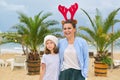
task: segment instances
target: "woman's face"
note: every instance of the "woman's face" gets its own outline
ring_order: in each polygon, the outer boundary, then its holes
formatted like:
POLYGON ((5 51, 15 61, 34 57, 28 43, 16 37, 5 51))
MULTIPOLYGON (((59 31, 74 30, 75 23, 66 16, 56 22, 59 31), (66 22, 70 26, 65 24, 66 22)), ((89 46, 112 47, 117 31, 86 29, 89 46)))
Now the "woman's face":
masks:
POLYGON ((74 37, 76 31, 75 27, 74 29, 71 23, 67 23, 63 25, 63 32, 65 37, 67 38, 74 37))

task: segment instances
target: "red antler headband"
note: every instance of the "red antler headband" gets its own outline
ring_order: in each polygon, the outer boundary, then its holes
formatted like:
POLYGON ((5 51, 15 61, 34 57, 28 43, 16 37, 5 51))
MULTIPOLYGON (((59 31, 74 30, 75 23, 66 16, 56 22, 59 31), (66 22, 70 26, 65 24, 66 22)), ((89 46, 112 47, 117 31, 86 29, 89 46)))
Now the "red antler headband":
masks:
POLYGON ((72 4, 71 7, 67 8, 64 6, 59 5, 58 8, 58 9, 62 14, 65 20, 68 20, 67 15, 68 10, 69 11, 71 15, 71 18, 69 19, 73 20, 75 13, 76 12, 78 8, 78 4, 76 2, 73 6, 72 4))

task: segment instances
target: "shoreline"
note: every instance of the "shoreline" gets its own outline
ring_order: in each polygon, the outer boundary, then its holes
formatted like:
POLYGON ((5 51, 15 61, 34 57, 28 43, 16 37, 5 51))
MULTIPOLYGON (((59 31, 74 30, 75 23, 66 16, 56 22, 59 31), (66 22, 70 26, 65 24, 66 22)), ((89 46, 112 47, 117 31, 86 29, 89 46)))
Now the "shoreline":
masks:
MULTIPOLYGON (((4 48, 0 48, 0 53, 11 53, 9 52, 14 53, 16 52, 17 53, 23 53, 22 48, 16 48, 12 49, 4 48)), ((98 50, 93 49, 90 49, 89 47, 88 51, 90 52, 94 52, 96 55, 97 51, 98 50)), ((113 49, 114 54, 115 53, 119 53, 118 54, 120 53, 120 48, 119 50, 117 49, 113 49)), ((40 51, 43 51, 42 47, 40 51)), ((111 52, 111 50, 107 51, 110 52, 111 52)))

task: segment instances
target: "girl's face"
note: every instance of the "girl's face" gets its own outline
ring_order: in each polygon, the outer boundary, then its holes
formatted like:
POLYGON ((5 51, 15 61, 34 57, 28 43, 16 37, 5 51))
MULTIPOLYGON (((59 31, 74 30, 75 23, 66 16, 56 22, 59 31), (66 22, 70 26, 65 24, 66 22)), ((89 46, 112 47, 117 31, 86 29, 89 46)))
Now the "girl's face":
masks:
POLYGON ((65 37, 67 38, 74 37, 76 31, 75 27, 74 29, 71 23, 67 23, 63 25, 63 32, 65 37))
POLYGON ((52 53, 55 46, 55 43, 52 41, 51 40, 47 40, 46 43, 46 45, 47 49, 51 51, 52 53))

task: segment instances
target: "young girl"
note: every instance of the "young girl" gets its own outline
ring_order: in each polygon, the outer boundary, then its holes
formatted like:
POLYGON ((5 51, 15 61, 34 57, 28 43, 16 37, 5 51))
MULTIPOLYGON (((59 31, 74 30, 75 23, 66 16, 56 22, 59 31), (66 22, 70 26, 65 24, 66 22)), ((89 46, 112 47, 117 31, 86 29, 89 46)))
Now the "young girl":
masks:
POLYGON ((40 73, 40 80, 58 80, 59 68, 59 58, 57 44, 58 46, 58 40, 55 36, 51 35, 47 35, 44 39, 44 43, 45 47, 44 53, 41 60, 40 73))

